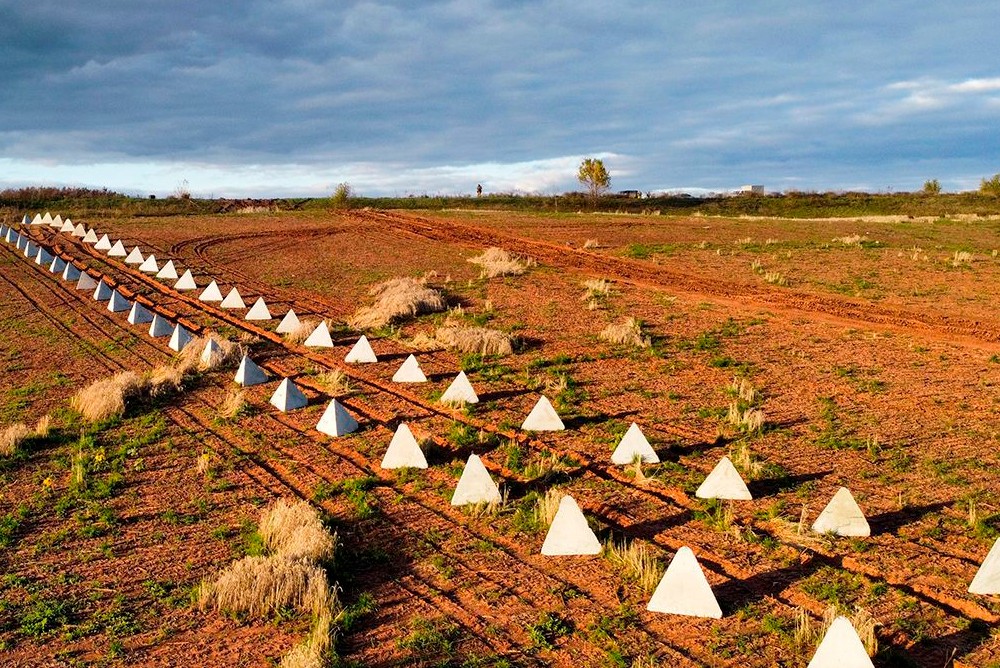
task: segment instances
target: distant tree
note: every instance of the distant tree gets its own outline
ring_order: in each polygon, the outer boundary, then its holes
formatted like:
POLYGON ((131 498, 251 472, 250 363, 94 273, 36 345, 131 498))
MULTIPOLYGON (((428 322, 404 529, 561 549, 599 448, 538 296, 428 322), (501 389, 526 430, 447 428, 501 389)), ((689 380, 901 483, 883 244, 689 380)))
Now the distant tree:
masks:
POLYGON ((1000 174, 995 174, 989 179, 981 179, 980 190, 979 188, 981 194, 993 196, 1000 196, 1000 174))
POLYGON ((592 199, 596 201, 599 196, 610 188, 610 176, 601 159, 586 158, 582 162, 578 170, 577 178, 587 189, 592 199))
POLYGON ((353 190, 349 183, 343 182, 337 185, 331 198, 333 206, 336 208, 348 208, 350 199, 353 195, 353 190))
POLYGON ((941 185, 937 179, 932 179, 924 182, 922 192, 928 195, 937 195, 941 193, 941 185))

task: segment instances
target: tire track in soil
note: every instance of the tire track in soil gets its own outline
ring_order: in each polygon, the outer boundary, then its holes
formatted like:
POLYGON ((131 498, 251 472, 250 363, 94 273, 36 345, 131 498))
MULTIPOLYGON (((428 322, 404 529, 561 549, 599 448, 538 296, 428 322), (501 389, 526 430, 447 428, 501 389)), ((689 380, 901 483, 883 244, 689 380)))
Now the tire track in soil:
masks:
MULTIPOLYGON (((941 594, 927 591, 922 591, 918 588, 910 588, 908 583, 898 579, 895 583, 884 579, 887 583, 903 589, 912 595, 929 603, 943 607, 948 612, 956 615, 956 611, 965 608, 964 614, 970 614, 975 617, 983 619, 985 614, 985 619, 992 621, 995 616, 975 605, 975 609, 968 609, 969 605, 967 601, 958 600, 951 597, 943 597, 948 600, 941 600, 941 594)), ((730 579, 735 580, 740 580, 753 574, 743 572, 743 569, 734 567, 734 565, 723 562, 707 561, 710 570, 718 570, 721 574, 730 579)), ((832 565, 836 565, 836 561, 840 561, 840 567, 846 570, 860 569, 861 573, 874 579, 883 579, 879 574, 875 573, 869 568, 865 568, 859 563, 853 560, 840 560, 829 555, 823 555, 825 561, 828 561, 832 565)), ((677 541, 669 541, 664 544, 672 549, 674 549, 684 543, 677 541)), ((671 494, 670 497, 675 503, 686 499, 682 492, 679 499, 677 494, 671 494)), ((587 511, 600 517, 603 516, 601 512, 593 510, 584 506, 587 511)), ((443 411, 438 410, 433 406, 429 406, 428 408, 439 413, 443 413, 443 411)), ((634 488, 627 480, 618 480, 622 483, 634 488)), ((789 605, 796 604, 802 605, 798 602, 786 601, 789 605)), ((808 608, 816 610, 816 605, 807 605, 808 608)), ((547 447, 543 445, 530 443, 536 447, 547 447)), ((198 307, 204 306, 196 301, 194 305, 198 307)), ((417 402, 421 404, 427 403, 418 398, 417 402)), ((611 476, 617 479, 620 477, 611 472, 611 476)), ((147 282, 152 282, 144 276, 140 274, 140 278, 147 279, 147 282)), ((592 468, 592 465, 585 464, 584 468, 592 468)), ((529 439, 521 438, 516 439, 523 442, 529 439)), ((236 326, 245 325, 245 323, 238 322, 236 326)), ((691 503, 681 503, 682 507, 691 503)), ((160 287, 159 285, 154 283, 154 287, 160 287)), ((606 521, 612 518, 605 517, 606 521)), ((615 523, 609 520, 610 525, 615 523)), ((510 472, 504 471, 504 475, 510 472)), ((803 601, 808 604, 809 600, 803 601)), ((550 445, 548 449, 552 450, 550 445)))

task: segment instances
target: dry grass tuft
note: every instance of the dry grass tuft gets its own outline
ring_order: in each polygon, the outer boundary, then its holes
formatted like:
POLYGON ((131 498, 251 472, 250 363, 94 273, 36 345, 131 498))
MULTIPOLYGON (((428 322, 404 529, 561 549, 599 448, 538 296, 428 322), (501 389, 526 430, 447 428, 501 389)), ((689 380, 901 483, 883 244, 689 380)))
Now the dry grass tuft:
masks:
POLYGON ((491 278, 502 276, 523 274, 529 267, 537 264, 532 258, 522 258, 511 254, 506 250, 496 247, 490 247, 482 255, 469 259, 468 261, 481 267, 480 278, 491 278))
POLYGON ((443 346, 435 337, 419 331, 413 338, 406 342, 406 345, 415 350, 420 351, 429 351, 438 350, 443 346))
POLYGON ((583 249, 599 248, 600 247, 598 239, 587 239, 583 245, 583 249))
POLYGON ((463 353, 478 353, 482 355, 499 355, 504 356, 513 354, 513 346, 510 336, 500 331, 481 327, 467 327, 454 325, 438 328, 435 333, 435 339, 438 343, 446 348, 456 350, 463 353))
POLYGON ((541 524, 545 526, 550 526, 558 510, 561 500, 565 494, 561 489, 555 488, 551 488, 546 491, 545 495, 537 500, 534 511, 536 520, 541 524))
POLYGON ((731 402, 727 414, 727 421, 735 427, 747 433, 761 432, 765 423, 765 417, 762 410, 754 408, 748 408, 741 410, 737 402, 731 402))
POLYGON ((196 459, 196 471, 200 474, 204 475, 211 471, 212 455, 210 452, 204 452, 196 459))
POLYGON ((957 267, 972 262, 973 256, 970 252, 964 251, 955 251, 952 258, 952 266, 957 267))
POLYGON ((305 319, 300 321, 298 325, 293 329, 285 334, 286 340, 295 343, 301 344, 306 340, 319 324, 319 321, 312 319, 305 319))
POLYGON ((146 391, 150 397, 158 397, 181 391, 184 375, 184 370, 179 367, 173 367, 161 366, 152 370, 148 375, 146 391))
MULTIPOLYGON (((821 641, 834 621, 841 614, 836 606, 831 605, 824 612, 823 618, 818 625, 814 624, 807 611, 801 607, 797 609, 794 637, 795 644, 804 651, 810 650, 821 641)), ((857 608, 852 614, 847 616, 858 635, 868 655, 873 656, 878 652, 878 644, 875 632, 877 622, 864 608, 857 608)))
POLYGON ((344 372, 339 369, 334 369, 318 374, 315 378, 316 382, 328 393, 334 395, 341 395, 349 393, 353 390, 350 383, 350 379, 344 372))
POLYGON ((605 279, 588 279, 581 284, 585 289, 585 293, 581 296, 581 300, 587 301, 608 296, 611 290, 611 283, 605 279))
POLYGON ((123 414, 127 402, 142 396, 148 390, 149 380, 131 371, 125 371, 109 378, 96 381, 76 393, 71 399, 71 407, 82 415, 88 422, 99 422, 123 414))
POLYGON ((41 438, 47 437, 50 433, 51 429, 51 416, 47 414, 37 421, 34 430, 34 436, 41 438))
POLYGON ((429 287, 423 280, 412 278, 395 278, 376 285, 368 292, 377 299, 373 305, 360 308, 349 321, 350 326, 357 329, 367 329, 383 327, 408 317, 445 310, 447 305, 443 295, 439 290, 429 287))
POLYGON ((738 397, 748 404, 752 405, 758 403, 761 398, 760 392, 754 388, 752 384, 747 379, 743 378, 734 377, 728 389, 731 394, 738 397))
POLYGON ((259 531, 264 543, 270 551, 288 559, 307 559, 315 561, 321 561, 332 557, 335 546, 335 537, 330 534, 323 525, 320 516, 312 506, 306 501, 289 502, 281 498, 262 513, 259 531))
POLYGON ((745 442, 741 441, 735 443, 730 452, 730 459, 737 468, 745 473, 750 479, 755 480, 760 477, 766 467, 765 463, 758 460, 745 442))
POLYGON ((627 577, 636 580, 643 592, 647 594, 652 592, 657 586, 662 575, 663 568, 656 557, 647 548, 645 544, 636 541, 617 543, 610 541, 604 544, 604 556, 621 569, 625 571, 627 577))
POLYGON ((842 237, 834 238, 833 242, 839 242, 847 246, 855 245, 859 246, 864 242, 868 241, 868 237, 860 234, 854 234, 842 237))
POLYGON ((623 345, 640 348, 647 348, 651 347, 651 339, 642 335, 641 325, 638 320, 632 317, 628 317, 619 323, 614 323, 609 325, 598 334, 598 338, 607 342, 617 345, 623 345))
POLYGON ((223 419, 234 419, 243 413, 247 409, 246 392, 242 389, 231 389, 218 407, 218 416, 223 419))
POLYGON ((232 366, 239 362, 244 352, 244 346, 213 335, 203 337, 194 337, 178 356, 176 366, 183 375, 194 370, 203 371, 209 371, 226 366, 232 366), (207 361, 202 359, 205 347, 210 339, 214 340, 220 349, 213 353, 207 361))
POLYGON ((24 423, 16 423, 9 426, 0 433, 0 455, 7 456, 13 455, 16 451, 19 445, 32 436, 32 432, 24 423))
POLYGON ((265 556, 248 556, 234 563, 220 574, 213 582, 203 582, 199 592, 199 606, 202 610, 213 609, 260 619, 270 618, 283 609, 291 609, 319 616, 325 610, 329 610, 331 595, 323 568, 305 561, 289 559, 281 555, 265 556))

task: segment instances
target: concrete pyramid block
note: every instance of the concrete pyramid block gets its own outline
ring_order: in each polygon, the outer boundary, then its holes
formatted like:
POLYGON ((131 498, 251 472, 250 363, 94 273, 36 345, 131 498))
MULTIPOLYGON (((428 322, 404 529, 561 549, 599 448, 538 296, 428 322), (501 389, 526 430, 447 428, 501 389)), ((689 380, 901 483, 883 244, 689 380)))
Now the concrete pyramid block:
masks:
POLYGON ((244 318, 249 321, 260 321, 271 320, 272 318, 271 314, 263 298, 264 297, 259 297, 255 302, 244 318))
POLYGON ((36 213, 31 222, 31 225, 39 225, 43 224, 43 218, 41 214, 36 213))
POLYGON ((111 247, 107 253, 109 257, 126 257, 128 254, 123 243, 118 239, 111 247))
POLYGON ((807 668, 875 668, 850 620, 842 616, 838 616, 832 623, 820 643, 807 668))
POLYGON ((458 506, 469 504, 492 503, 499 503, 502 499, 499 489, 480 459, 477 455, 471 453, 451 499, 451 505, 458 506))
POLYGON ((847 488, 841 487, 817 518, 812 528, 815 533, 832 533, 839 536, 862 537, 870 536, 870 527, 864 514, 847 488))
POLYGON ((5 231, 4 236, 5 241, 9 243, 14 243, 15 239, 18 235, 13 229, 8 227, 5 231))
POLYGON ((328 327, 325 320, 317 326, 304 342, 304 345, 308 347, 323 347, 332 348, 333 344, 328 327))
POLYGON ((93 290, 98 286, 98 282, 86 272, 81 272, 76 287, 77 290, 93 290))
POLYGON ((294 310, 290 309, 279 323, 275 331, 278 333, 283 334, 296 331, 300 325, 300 322, 294 310))
POLYGON ((127 264, 133 264, 140 265, 144 262, 144 258, 138 246, 136 246, 129 252, 124 261, 127 264))
POLYGON ((237 288, 233 287, 219 305, 222 308, 236 308, 241 309, 246 308, 244 301, 239 293, 237 288))
POLYGON ((151 323, 153 319, 153 313, 137 301, 134 301, 126 321, 133 325, 140 324, 151 323))
POLYGON ((78 281, 81 274, 80 270, 71 262, 67 263, 62 273, 63 280, 68 281, 78 281))
POLYGON ((105 301, 110 300, 112 294, 112 290, 102 279, 98 283, 93 294, 93 299, 97 301, 105 301))
POLYGON ((96 244, 99 240, 96 233, 93 229, 88 229, 83 237, 82 241, 86 244, 96 244))
POLYGON ((95 244, 94 248, 97 250, 109 250, 113 247, 108 235, 104 234, 95 244))
POLYGON ((722 617, 722 611, 708 582, 694 554, 690 548, 683 546, 677 552, 671 561, 651 597, 647 607, 649 611, 680 615, 718 619, 722 617))
POLYGON ((425 457, 417 441, 408 427, 405 423, 400 423, 381 462, 381 469, 395 469, 408 467, 426 469, 428 465, 425 457))
POLYGON ((180 291, 197 289, 196 283, 192 275, 190 270, 186 270, 182 276, 177 281, 174 286, 174 289, 180 291))
POLYGON ((532 431, 556 431, 565 429, 564 425, 557 413, 549 401, 545 396, 541 396, 532 410, 521 425, 521 430, 532 431))
POLYGON ((88 232, 86 226, 81 223, 76 225, 72 233, 73 237, 81 238, 82 239, 86 237, 88 232))
POLYGON ((26 246, 28 242, 28 237, 24 234, 20 234, 17 238, 15 243, 17 249, 23 251, 26 246))
POLYGON ((161 279, 178 280, 178 275, 175 266, 172 260, 168 260, 156 274, 155 277, 161 279))
POLYGON ((594 555, 601 553, 601 545, 575 500, 571 496, 567 495, 561 499, 558 510, 549 528, 542 546, 541 553, 547 556, 594 555))
POLYGON ((223 296, 216 281, 214 279, 202 292, 199 296, 199 300, 207 302, 215 301, 220 302, 223 300, 223 296))
POLYGON ((123 296, 116 289, 112 291, 111 296, 109 300, 107 309, 112 312, 121 312, 130 310, 132 305, 130 301, 123 296))
POLYGON ((968 590, 970 593, 984 595, 995 595, 1000 594, 1000 539, 997 539, 981 565, 968 590))
POLYGON ((62 223, 59 229, 60 232, 68 233, 72 233, 75 229, 73 223, 68 219, 62 223))
POLYGON ((149 331, 149 337, 158 338, 172 335, 174 329, 170 322, 158 314, 154 312, 149 331))
POLYGON ((201 363, 210 367, 220 360, 223 354, 222 348, 214 338, 209 337, 207 340, 200 358, 201 363))
POLYGON ((420 383, 427 382, 427 378, 422 371, 416 358, 413 354, 410 354, 396 372, 392 378, 393 382, 402 383, 420 383))
POLYGON ((160 270, 154 254, 149 254, 139 266, 139 270, 143 272, 156 274, 160 270))
POLYGON ((378 360, 372 348, 365 335, 362 335, 345 357, 345 362, 350 363, 376 363, 378 360))
POLYGON ((38 248, 36 244, 32 241, 29 240, 25 243, 23 252, 25 257, 30 258, 34 258, 38 252, 38 248))
POLYGON ((235 382, 244 387, 260 384, 267 382, 268 377, 264 371, 245 354, 240 363, 234 378, 235 382))
POLYGON ((479 402, 478 396, 463 370, 456 377, 445 391, 440 398, 440 403, 453 405, 474 404, 479 402))
POLYGON ((62 258, 58 256, 54 256, 51 262, 49 267, 49 271, 54 274, 61 274, 64 269, 65 269, 66 263, 62 258))
POLYGON ((45 225, 51 225, 53 220, 52 215, 48 212, 46 212, 42 218, 41 223, 45 225))
POLYGON ((696 497, 706 499, 752 500, 752 496, 741 476, 728 457, 724 456, 696 491, 696 497))
POLYGON ((285 378, 279 385, 270 399, 270 403, 282 412, 303 408, 307 405, 308 401, 306 397, 289 378, 285 378))
POLYGON ((31 220, 28 214, 24 214, 24 215, 21 222, 22 225, 29 225, 31 220))
POLYGON ((35 255, 35 263, 40 266, 44 266, 47 267, 51 264, 53 257, 45 248, 39 247, 35 255))
POLYGON ((643 463, 656 463, 660 461, 658 456, 637 424, 633 422, 612 454, 611 460, 614 464, 623 465, 630 464, 636 457, 640 457, 643 463))
POLYGON ((354 432, 358 429, 359 424, 335 398, 330 403, 316 426, 317 431, 331 436, 338 437, 354 432))
POLYGON ((179 323, 177 323, 172 332, 168 345, 169 348, 177 352, 181 352, 192 339, 191 334, 179 323))
POLYGON ((4 224, 0 223, 0 238, 5 238, 10 228, 4 224))
POLYGON ((63 221, 60 214, 57 214, 56 216, 49 219, 46 223, 51 227, 53 227, 58 229, 62 227, 63 221))

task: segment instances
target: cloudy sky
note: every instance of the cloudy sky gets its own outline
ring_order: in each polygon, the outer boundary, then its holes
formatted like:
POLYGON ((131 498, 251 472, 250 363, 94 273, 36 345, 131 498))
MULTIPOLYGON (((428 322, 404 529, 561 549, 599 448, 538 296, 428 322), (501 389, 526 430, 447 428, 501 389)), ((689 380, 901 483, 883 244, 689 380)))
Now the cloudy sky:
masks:
POLYGON ((480 182, 486 190, 555 193, 576 189, 575 168, 585 155, 604 158, 615 189, 724 189, 755 182, 773 190, 911 190, 936 177, 948 191, 976 188, 980 178, 1000 171, 1000 58, 996 54, 997 2, 930 3, 920 0, 700 2, 561 0, 376 0, 355 3, 349 0, 0 0, 0 187, 39 184, 106 186, 123 192, 169 194, 183 182, 198 196, 325 195, 341 181, 368 195, 471 193, 480 182))

